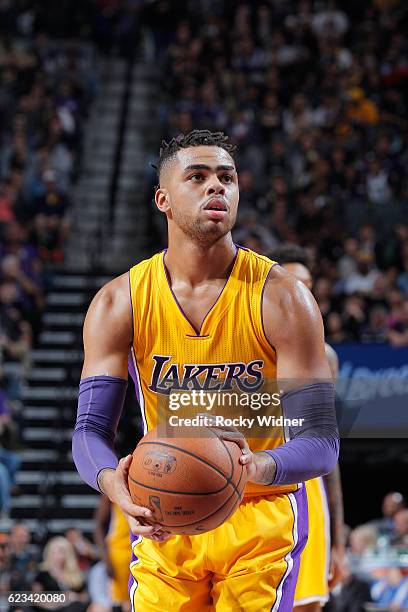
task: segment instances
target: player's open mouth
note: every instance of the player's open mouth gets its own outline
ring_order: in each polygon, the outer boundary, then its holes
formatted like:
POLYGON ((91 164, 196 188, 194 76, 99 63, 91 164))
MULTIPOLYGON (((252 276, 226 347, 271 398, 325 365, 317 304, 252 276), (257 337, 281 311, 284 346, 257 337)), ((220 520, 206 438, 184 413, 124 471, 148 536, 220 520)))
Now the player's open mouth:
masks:
POLYGON ((227 210, 227 206, 224 200, 223 199, 213 198, 206 205, 204 209, 207 210, 221 211, 226 212, 227 210))
POLYGON ((207 211, 208 215, 211 219, 215 221, 222 220, 226 216, 227 212, 227 206, 224 200, 217 198, 213 198, 208 202, 204 208, 205 211, 207 211))

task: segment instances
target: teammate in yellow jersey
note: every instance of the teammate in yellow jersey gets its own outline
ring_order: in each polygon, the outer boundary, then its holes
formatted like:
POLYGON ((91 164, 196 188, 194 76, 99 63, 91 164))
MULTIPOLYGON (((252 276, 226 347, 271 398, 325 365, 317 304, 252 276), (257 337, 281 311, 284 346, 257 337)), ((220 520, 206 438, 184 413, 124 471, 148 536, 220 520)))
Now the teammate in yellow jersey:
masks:
POLYGON ((73 443, 73 458, 84 481, 104 493, 123 510, 131 528, 132 548, 130 600, 133 610, 153 611, 291 611, 301 552, 307 538, 307 503, 303 481, 331 472, 337 462, 339 441, 334 408, 334 389, 325 352, 323 325, 317 304, 305 285, 267 258, 236 246, 231 237, 239 199, 238 177, 233 156, 234 149, 222 133, 194 131, 162 145, 158 166, 159 184, 155 196, 156 207, 168 218, 168 249, 139 264, 104 287, 92 301, 84 326, 85 355, 73 443), (146 525, 143 519, 154 516, 151 509, 133 505, 126 482, 131 455, 118 461, 112 447, 126 391, 129 353, 146 430, 156 426, 158 404, 165 404, 172 390, 235 391, 250 394, 279 385, 282 412, 297 425, 289 428, 265 428, 263 435, 251 436, 251 432, 222 429, 217 434, 238 444, 242 451, 240 462, 246 467, 249 484, 239 508, 226 522, 213 531, 193 536, 172 536, 160 524, 146 525))
POLYGON ((102 496, 94 516, 94 539, 102 554, 102 558, 105 564, 110 581, 109 586, 109 595, 112 602, 113 610, 117 612, 130 612, 130 603, 128 595, 129 567, 131 555, 129 527, 127 520, 118 506, 110 502, 109 498, 102 496))
MULTIPOLYGON (((309 516, 309 531, 308 540, 302 553, 298 580, 295 593, 295 611, 300 612, 318 612, 323 605, 328 601, 330 591, 347 576, 345 561, 345 530, 343 510, 343 500, 339 467, 337 465, 333 472, 323 477, 310 480, 305 483, 307 492, 309 516)), ((275 249, 268 254, 270 258, 276 260, 286 269, 293 274, 311 290, 313 283, 310 267, 309 255, 306 249, 296 245, 284 245, 275 249)), ((334 349, 326 343, 325 347, 333 379, 337 379, 338 369, 338 359, 334 349)))

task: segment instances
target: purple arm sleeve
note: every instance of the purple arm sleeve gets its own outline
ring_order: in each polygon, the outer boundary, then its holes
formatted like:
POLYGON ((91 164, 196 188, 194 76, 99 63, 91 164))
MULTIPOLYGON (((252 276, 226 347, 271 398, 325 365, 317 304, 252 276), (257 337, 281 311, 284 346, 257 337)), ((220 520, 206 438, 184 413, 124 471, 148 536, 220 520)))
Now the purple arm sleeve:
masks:
POLYGON ((303 424, 298 427, 290 429, 291 440, 276 449, 265 451, 272 456, 276 464, 276 475, 272 484, 277 485, 295 484, 315 477, 324 475, 332 471, 338 459, 339 449, 339 438, 335 410, 335 393, 333 383, 321 382, 285 394, 281 400, 284 417, 291 419, 304 419, 303 424))
POLYGON ((97 480, 99 472, 105 468, 116 469, 118 462, 114 449, 114 439, 124 402, 127 386, 127 381, 123 379, 109 376, 96 376, 81 380, 80 385, 77 418, 72 441, 72 453, 74 462, 80 475, 85 482, 96 490, 100 491, 97 480))

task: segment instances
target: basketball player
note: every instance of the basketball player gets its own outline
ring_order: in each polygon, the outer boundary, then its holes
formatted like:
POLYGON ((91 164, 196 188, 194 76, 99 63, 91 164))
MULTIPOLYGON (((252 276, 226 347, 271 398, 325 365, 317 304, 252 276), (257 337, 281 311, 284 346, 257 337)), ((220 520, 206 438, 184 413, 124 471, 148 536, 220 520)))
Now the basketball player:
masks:
POLYGON ((130 560, 130 549, 129 526, 120 508, 115 504, 111 504, 110 500, 105 496, 101 496, 94 517, 94 539, 100 550, 110 579, 109 590, 110 598, 112 602, 112 607, 114 612, 130 612, 130 607, 128 592, 129 566, 130 560), (105 536, 106 525, 109 525, 108 531, 105 536))
POLYGON ((222 133, 195 131, 162 144, 158 167, 159 185, 154 196, 157 207, 168 219, 168 249, 139 264, 104 287, 92 301, 84 326, 85 355, 73 447, 74 462, 84 480, 118 504, 127 517, 132 531, 131 602, 133 610, 153 611, 178 610, 262 612, 268 610, 292 611, 300 554, 307 538, 307 503, 303 481, 332 471, 337 461, 339 444, 334 405, 334 388, 325 352, 322 320, 317 304, 305 285, 267 258, 236 246, 231 237, 239 199, 238 177, 233 157, 233 147, 222 133), (159 524, 145 525, 143 519, 154 516, 149 509, 133 505, 126 482, 131 456, 118 460, 112 448, 127 385, 129 352, 131 356, 131 372, 139 389, 145 430, 156 427, 158 401, 175 389, 263 389, 277 378, 284 388, 280 407, 288 418, 301 415, 304 420, 287 442, 282 428, 268 430, 249 445, 242 435, 235 440, 242 450, 241 462, 246 466, 249 481, 244 499, 236 512, 216 530, 194 536, 170 536, 159 524), (282 383, 292 379, 291 387, 282 383))
MULTIPOLYGON (((298 578, 295 594, 295 611, 300 612, 319 612, 320 608, 328 601, 330 590, 346 577, 343 502, 340 473, 338 464, 334 470, 323 478, 308 480, 305 484, 307 493, 309 516, 309 530, 307 543, 302 553, 298 578)), ((279 262, 282 266, 293 274, 311 290, 313 282, 310 270, 309 256, 307 250, 297 245, 284 245, 267 254, 270 258, 279 262)), ((325 348, 333 379, 337 379, 338 369, 338 358, 333 348, 326 344, 325 348)))

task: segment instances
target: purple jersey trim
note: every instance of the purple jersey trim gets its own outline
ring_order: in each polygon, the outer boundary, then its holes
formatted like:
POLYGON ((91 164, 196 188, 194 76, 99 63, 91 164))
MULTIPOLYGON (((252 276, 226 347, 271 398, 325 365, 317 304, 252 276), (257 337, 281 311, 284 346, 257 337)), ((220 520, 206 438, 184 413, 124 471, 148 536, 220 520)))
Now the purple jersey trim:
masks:
POLYGON ((205 316, 199 329, 197 329, 189 319, 180 304, 175 294, 172 289, 171 285, 171 281, 169 273, 165 263, 165 256, 167 252, 167 249, 165 249, 163 258, 162 258, 164 270, 168 285, 174 300, 178 308, 185 319, 192 328, 196 333, 196 337, 207 337, 205 336, 201 336, 201 330, 205 321, 209 314, 215 307, 222 295, 235 267, 236 262, 239 248, 241 248, 234 244, 236 251, 234 256, 233 263, 231 270, 226 279, 221 291, 218 296, 214 303, 207 312, 205 316))
POLYGON ((142 383, 140 374, 134 350, 132 348, 129 354, 128 361, 128 366, 129 372, 132 378, 134 383, 136 396, 141 412, 142 419, 143 423, 143 429, 145 435, 148 430, 147 418, 145 411, 145 401, 142 388, 142 383))
POLYGON ((210 337, 210 334, 197 336, 197 335, 190 334, 186 334, 186 337, 195 338, 206 338, 210 337))
POLYGON ((266 340, 269 345, 274 351, 276 354, 276 350, 275 348, 269 341, 265 331, 263 312, 263 303, 265 288, 270 274, 273 267, 279 264, 275 263, 273 264, 272 264, 265 278, 264 283, 262 289, 260 303, 260 316, 262 328, 263 333, 266 340))
POLYGON ((241 245, 239 245, 236 243, 233 244, 239 249, 249 252, 250 250, 250 249, 241 245))
POLYGON ((141 391, 135 367, 134 360, 132 355, 133 349, 132 349, 128 357, 128 370, 134 384, 136 396, 138 402, 140 405, 140 395, 141 391))
POLYGON ((276 599, 269 612, 292 612, 293 608, 295 589, 299 571, 301 554, 307 541, 308 533, 308 510, 306 489, 303 485, 300 489, 293 493, 287 494, 291 505, 294 516, 294 522, 292 530, 292 534, 294 545, 293 549, 285 557, 287 568, 276 590, 276 599))
POLYGON ((131 284, 130 275, 130 271, 129 269, 128 276, 129 287, 130 303, 131 316, 132 324, 132 343, 133 345, 134 337, 134 317, 133 306, 132 297, 131 284))
MULTIPOLYGON (((285 557, 287 567, 276 590, 276 596, 275 601, 269 610, 272 612, 292 612, 294 596, 299 569, 301 553, 307 541, 308 523, 308 512, 306 491, 303 485, 297 492, 287 494, 289 499, 294 517, 292 531, 293 547, 285 557)), ((137 555, 137 545, 142 541, 141 537, 136 535, 131 532, 130 535, 132 552, 130 566, 137 564, 138 560, 137 555)), ((138 585, 137 581, 131 573, 128 585, 133 611, 133 598, 138 585)))

